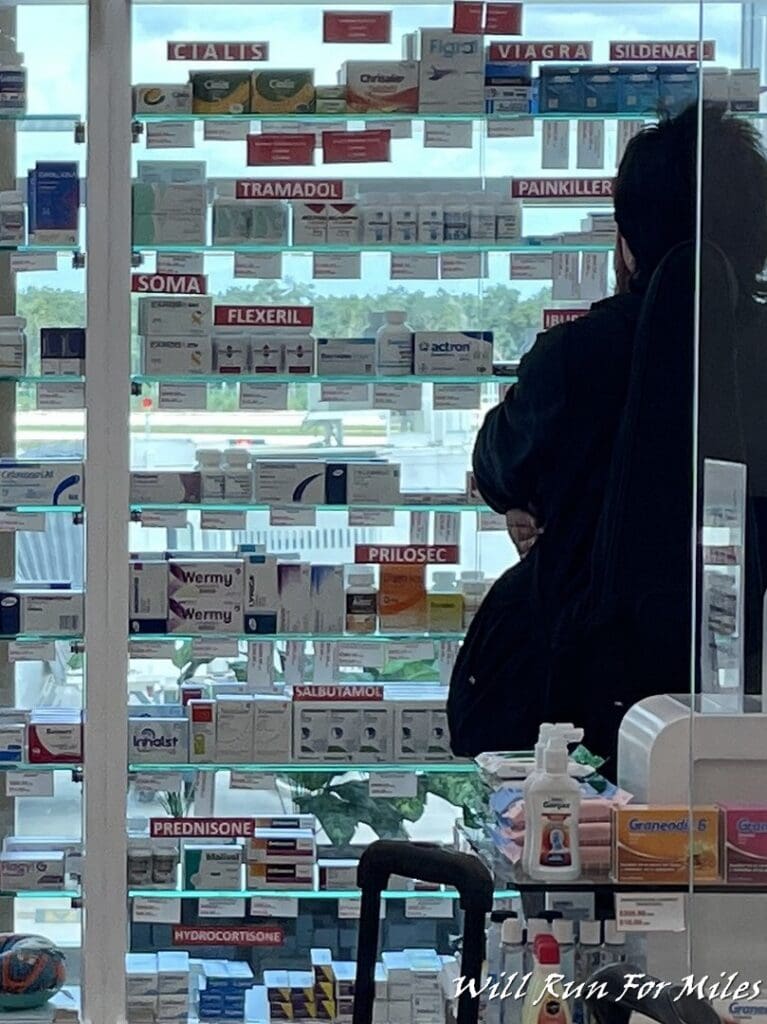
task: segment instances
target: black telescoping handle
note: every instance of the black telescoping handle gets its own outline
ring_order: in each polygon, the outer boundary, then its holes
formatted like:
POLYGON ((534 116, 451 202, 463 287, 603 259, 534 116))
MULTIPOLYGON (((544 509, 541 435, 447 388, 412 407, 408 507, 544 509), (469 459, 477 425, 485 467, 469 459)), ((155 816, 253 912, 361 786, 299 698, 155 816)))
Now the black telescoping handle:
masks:
MULTIPOLYGON (((466 982, 473 978, 479 991, 485 948, 485 918, 493 904, 493 881, 489 871, 477 857, 431 845, 388 840, 380 840, 370 845, 361 856, 358 868, 358 885, 362 893, 358 945, 353 1024, 371 1024, 375 991, 374 973, 377 956, 381 894, 394 874, 417 880, 453 886, 459 893, 461 907, 464 911, 462 974, 466 982)), ((473 1024, 478 1020, 479 997, 472 998, 470 990, 465 986, 459 999, 457 1024, 473 1024)))
POLYGON ((622 963, 607 966, 596 971, 587 981, 585 1002, 591 1017, 599 1024, 628 1024, 632 1013, 639 1013, 661 1024, 721 1024, 721 1019, 709 1002, 683 990, 680 985, 661 986, 660 980, 645 974, 637 968, 622 963), (640 997, 637 986, 647 985, 646 994, 640 997))

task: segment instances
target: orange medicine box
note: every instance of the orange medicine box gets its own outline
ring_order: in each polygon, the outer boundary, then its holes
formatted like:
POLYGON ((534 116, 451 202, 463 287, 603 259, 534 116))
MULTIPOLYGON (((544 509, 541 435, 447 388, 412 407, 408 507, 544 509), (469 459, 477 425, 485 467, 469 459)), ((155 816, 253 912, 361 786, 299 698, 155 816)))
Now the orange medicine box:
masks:
POLYGON ((378 600, 380 628, 382 632, 388 631, 407 630, 424 631, 428 628, 427 599, 425 576, 425 566, 421 564, 413 565, 381 565, 379 571, 379 596, 378 600))
POLYGON ((693 808, 692 817, 688 806, 664 806, 629 805, 614 809, 614 848, 613 869, 616 881, 623 882, 680 884, 689 881, 690 834, 691 830, 695 882, 713 882, 719 879, 720 844, 719 829, 720 814, 717 808, 705 806, 693 808))

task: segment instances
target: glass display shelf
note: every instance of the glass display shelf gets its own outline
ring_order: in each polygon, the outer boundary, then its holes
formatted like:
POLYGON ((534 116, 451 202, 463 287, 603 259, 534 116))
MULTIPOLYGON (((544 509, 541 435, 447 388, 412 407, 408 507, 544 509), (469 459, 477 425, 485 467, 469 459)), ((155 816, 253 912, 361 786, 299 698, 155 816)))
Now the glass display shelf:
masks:
POLYGON ((5 771, 40 772, 67 771, 80 771, 83 767, 83 762, 29 763, 31 762, 16 762, 0 761, 0 772, 5 771))
MULTIPOLYGON (((217 245, 197 244, 133 245, 133 253, 184 253, 208 255, 225 254, 274 254, 279 253, 289 255, 377 253, 399 255, 495 253, 510 254, 540 253, 541 254, 609 253, 614 251, 614 244, 586 242, 575 244, 551 243, 543 239, 530 238, 517 241, 484 243, 470 241, 457 243, 394 245, 365 245, 360 243, 340 245, 315 245, 235 244, 217 245)), ((604 199, 585 198, 569 202, 571 206, 587 206, 604 205, 604 199)))
POLYGON ((81 115, 60 113, 29 113, 24 111, 0 110, 0 125, 7 123, 13 123, 18 130, 27 132, 65 132, 74 131, 75 127, 83 121, 81 115))
MULTIPOLYGON (((364 643, 376 643, 392 641, 438 641, 442 640, 461 641, 465 638, 465 632, 413 632, 358 634, 337 633, 329 634, 297 633, 269 633, 249 634, 238 632, 222 632, 198 634, 168 633, 151 634, 147 633, 129 634, 128 640, 140 643, 164 641, 185 642, 197 640, 201 642, 220 640, 234 640, 246 642, 271 641, 335 642, 364 643)), ((65 637, 41 637, 38 639, 68 639, 65 637)), ((0 636, 0 641, 7 638, 0 636)))
POLYGON ((489 512, 488 506, 464 503, 405 502, 394 504, 374 502, 369 505, 335 505, 286 502, 278 507, 268 504, 241 504, 235 503, 207 504, 141 503, 131 504, 131 512, 136 513, 158 511, 239 512, 247 512, 268 511, 273 507, 297 509, 309 509, 319 512, 325 511, 342 512, 372 508, 376 510, 409 512, 413 510, 443 512, 489 512))
MULTIPOLYGON (((83 637, 82 634, 71 633, 52 633, 54 634, 40 633, 33 634, 27 633, 20 633, 16 634, 0 634, 0 642, 38 642, 65 642, 82 641, 83 637)), ((54 591, 51 593, 66 593, 66 591, 54 591)))
POLYGON ((183 764, 167 763, 146 764, 130 763, 127 770, 133 774, 151 774, 160 773, 177 774, 181 772, 210 772, 227 771, 243 773, 278 774, 297 773, 301 774, 316 773, 335 774, 350 772, 367 773, 387 773, 476 774, 477 768, 473 762, 459 761, 443 761, 439 762, 414 763, 406 762, 365 764, 361 763, 340 762, 328 763, 321 762, 303 763, 252 763, 248 764, 226 763, 187 763, 183 764))
MULTIPOLYGON (((366 112, 281 114, 244 113, 240 114, 210 113, 173 114, 165 113, 140 113, 132 115, 135 122, 146 123, 165 121, 234 122, 293 122, 300 124, 311 122, 335 124, 345 121, 392 122, 463 122, 468 121, 488 123, 503 121, 517 122, 522 121, 578 120, 591 121, 655 121, 659 115, 654 113, 620 112, 521 112, 429 113, 425 112, 405 113, 390 113, 379 111, 366 112)), ((750 119, 767 119, 767 112, 732 112, 750 119)))
MULTIPOLYGON (((295 889, 280 888, 272 889, 220 890, 154 889, 149 888, 129 888, 128 893, 129 898, 179 899, 230 899, 234 900, 247 898, 322 899, 330 900, 347 899, 360 899, 361 894, 359 889, 342 889, 326 890, 299 888, 295 889)), ((441 888, 436 890, 384 890, 381 895, 384 899, 391 900, 418 899, 457 899, 459 894, 454 888, 441 888)), ((508 898, 509 892, 502 890, 496 894, 499 898, 508 898)))
POLYGON ((19 385, 32 385, 62 383, 84 383, 84 377, 77 375, 52 374, 43 376, 30 374, 18 375, 0 374, 0 382, 13 382, 19 385))
MULTIPOLYGON (((235 383, 316 385, 327 384, 363 384, 367 385, 439 384, 453 385, 460 384, 472 385, 494 383, 513 383, 516 379, 516 372, 479 376, 407 375, 392 376, 376 375, 312 375, 290 374, 218 374, 156 375, 139 373, 132 375, 132 382, 139 384, 210 384, 235 383)), ((54 378, 30 378, 35 383, 54 378)))
POLYGON ((0 513, 5 512, 11 512, 23 514, 48 513, 67 514, 78 515, 83 513, 84 507, 81 505, 0 505, 0 513))
POLYGON ((77 890, 60 890, 38 889, 36 890, 24 890, 15 892, 2 890, 0 893, 0 898, 17 899, 31 899, 38 900, 51 898, 56 899, 79 900, 82 894, 77 890))
POLYGON ((0 253, 39 254, 68 254, 80 252, 80 244, 69 245, 61 244, 50 245, 30 244, 20 245, 0 243, 0 253))

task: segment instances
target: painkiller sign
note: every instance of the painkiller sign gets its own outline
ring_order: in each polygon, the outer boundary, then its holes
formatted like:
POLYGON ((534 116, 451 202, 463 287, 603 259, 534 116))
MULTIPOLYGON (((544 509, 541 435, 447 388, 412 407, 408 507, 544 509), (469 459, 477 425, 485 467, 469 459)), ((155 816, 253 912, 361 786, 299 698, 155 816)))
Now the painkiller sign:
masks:
POLYGON ((521 178, 511 179, 511 198, 534 200, 540 199, 557 200, 608 199, 612 197, 613 182, 612 178, 521 178))

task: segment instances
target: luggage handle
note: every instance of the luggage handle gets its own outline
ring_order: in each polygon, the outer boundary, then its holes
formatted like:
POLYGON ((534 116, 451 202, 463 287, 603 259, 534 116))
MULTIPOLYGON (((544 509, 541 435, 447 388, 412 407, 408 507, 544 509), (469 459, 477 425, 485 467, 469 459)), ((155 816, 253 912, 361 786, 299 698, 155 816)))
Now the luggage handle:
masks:
MULTIPOLYGON (((473 978, 477 994, 481 987, 481 977, 485 951, 485 918, 493 903, 493 880, 489 871, 477 857, 429 844, 420 844, 401 841, 377 840, 361 854, 357 875, 361 898, 353 1024, 371 1024, 375 994, 374 972, 377 957, 381 895, 392 874, 404 875, 415 880, 452 885, 459 893, 461 908, 465 911, 462 962, 462 971, 465 982, 473 978)), ((468 984, 464 984, 458 1003, 456 1024, 475 1024, 479 1015, 479 996, 472 997, 468 984)))
POLYGON ((692 994, 682 994, 682 987, 676 984, 660 989, 661 981, 623 963, 610 965, 596 971, 587 981, 585 1002, 590 1015, 599 1024, 628 1024, 632 1013, 639 1013, 661 1024, 721 1024, 721 1019, 710 1003, 692 994), (640 998, 636 989, 626 992, 627 981, 630 975, 636 975, 636 983, 640 988, 644 984, 653 986, 648 995, 640 998))

